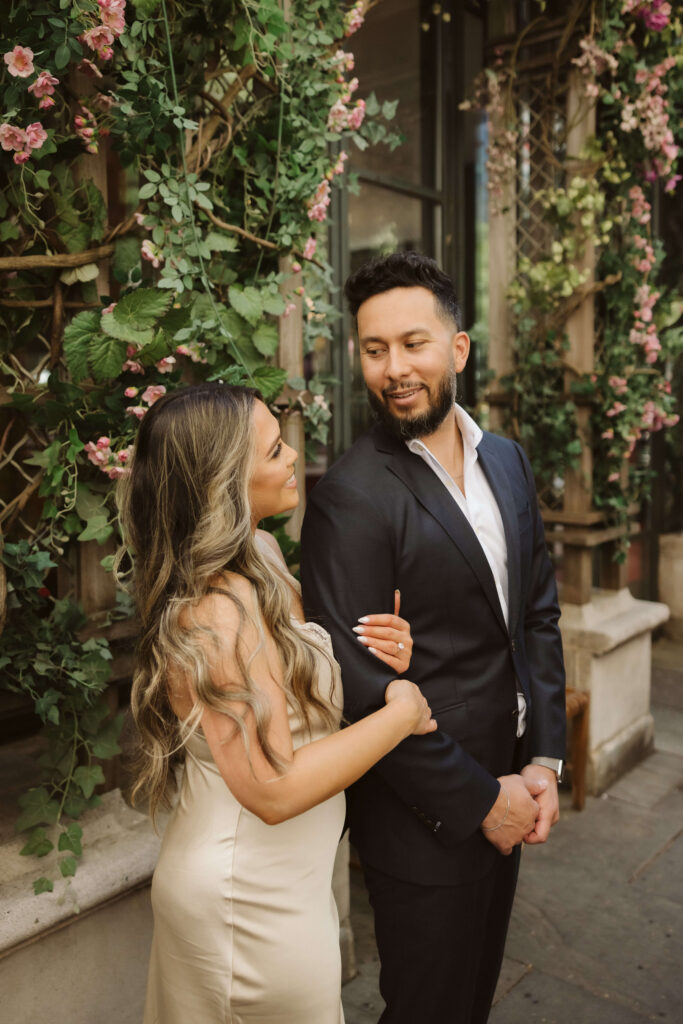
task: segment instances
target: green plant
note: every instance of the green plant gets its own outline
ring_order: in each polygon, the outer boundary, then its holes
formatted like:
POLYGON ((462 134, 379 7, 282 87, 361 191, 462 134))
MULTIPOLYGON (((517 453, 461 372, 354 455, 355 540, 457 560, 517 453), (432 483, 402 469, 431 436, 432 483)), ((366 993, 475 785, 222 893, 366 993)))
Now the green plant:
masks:
MULTIPOLYGON (((27 581, 84 542, 103 543, 118 536, 112 482, 125 472, 138 421, 161 393, 207 377, 257 385, 269 403, 279 396, 288 376, 277 364, 279 318, 291 314, 293 292, 305 300, 307 337, 326 337, 331 309, 327 302, 331 272, 320 255, 331 194, 344 172, 345 146, 398 142, 388 127, 394 108, 354 99, 353 55, 341 47, 363 22, 366 0, 345 8, 334 0, 292 0, 287 19, 278 0, 180 0, 14 0, 0 10, 3 44, 0 213, 0 271, 9 271, 0 294, 0 361, 7 416, 1 444, 12 467, 7 486, 20 489, 0 514, 0 525, 11 543, 28 544, 13 574, 13 600, 28 611, 22 635, 27 659, 20 678, 6 675, 16 649, 8 628, 0 639, 5 683, 32 695, 56 746, 76 742, 79 757, 72 773, 60 777, 56 766, 45 791, 29 796, 33 816, 21 815, 21 827, 51 825, 55 817, 79 810, 74 794, 97 747, 92 687, 77 666, 107 661, 104 641, 78 641, 81 620, 74 604, 49 600, 39 603, 27 581), (55 668, 74 709, 40 689, 46 681, 30 673, 40 636, 71 650, 55 668), (123 210, 97 187, 107 165, 106 153, 123 210), (111 260, 108 282, 102 260, 111 260), (107 223, 114 207, 118 223, 107 223)), ((290 381, 313 439, 324 440, 328 412, 322 384, 290 381)), ((46 840, 35 832, 28 848, 43 851, 46 840)), ((8 543, 5 558, 17 557, 8 543)))

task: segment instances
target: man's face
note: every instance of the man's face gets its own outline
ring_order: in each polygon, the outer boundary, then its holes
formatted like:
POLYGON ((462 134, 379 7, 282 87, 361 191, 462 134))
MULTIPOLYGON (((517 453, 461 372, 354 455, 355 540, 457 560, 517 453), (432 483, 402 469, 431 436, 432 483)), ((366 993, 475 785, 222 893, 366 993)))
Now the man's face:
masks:
POLYGON ((405 438, 428 436, 438 428, 452 408, 455 396, 455 375, 465 367, 469 350, 469 337, 452 322, 442 318, 433 294, 424 287, 400 287, 373 296, 360 305, 357 317, 361 364, 371 406, 392 431, 405 438))

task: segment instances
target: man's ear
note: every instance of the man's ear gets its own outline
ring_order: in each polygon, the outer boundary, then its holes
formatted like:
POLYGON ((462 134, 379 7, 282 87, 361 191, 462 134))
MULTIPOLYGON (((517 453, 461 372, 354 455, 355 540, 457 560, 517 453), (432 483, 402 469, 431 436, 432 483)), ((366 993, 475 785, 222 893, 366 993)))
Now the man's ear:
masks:
POLYGON ((464 369, 467 362, 470 350, 470 339, 468 333, 461 331, 453 335, 451 340, 456 374, 459 373, 464 369))

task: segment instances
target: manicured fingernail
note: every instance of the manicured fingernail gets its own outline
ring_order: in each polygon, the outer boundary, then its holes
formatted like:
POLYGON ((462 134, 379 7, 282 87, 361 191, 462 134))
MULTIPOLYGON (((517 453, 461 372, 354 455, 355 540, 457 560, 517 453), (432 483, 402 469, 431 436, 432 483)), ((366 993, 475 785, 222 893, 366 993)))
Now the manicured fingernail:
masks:
POLYGON ((365 632, 365 630, 363 626, 355 626, 357 627, 352 627, 353 631, 359 634, 361 634, 365 632))
POLYGON ((359 617, 358 621, 361 623, 367 623, 368 619, 368 617, 364 616, 363 617, 359 617))
POLYGON ((368 638, 361 636, 356 636, 357 640, 362 643, 366 645, 368 645, 370 642, 368 638))
POLYGON ((368 647, 367 649, 372 653, 377 656, 378 652, 374 647, 368 647))
POLYGON ((396 588, 395 590, 395 594, 400 594, 400 592, 399 588, 396 588))

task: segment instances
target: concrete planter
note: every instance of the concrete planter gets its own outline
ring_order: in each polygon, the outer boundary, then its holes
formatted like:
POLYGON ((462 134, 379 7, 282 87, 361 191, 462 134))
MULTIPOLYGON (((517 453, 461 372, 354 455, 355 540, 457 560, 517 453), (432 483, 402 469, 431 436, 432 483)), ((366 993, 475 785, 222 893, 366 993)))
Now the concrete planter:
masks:
POLYGON ((653 719, 650 712, 651 644, 652 631, 668 619, 669 611, 665 604, 635 600, 627 589, 617 591, 594 590, 591 601, 583 605, 562 604, 561 626, 567 671, 567 685, 590 694, 587 790, 598 795, 652 750, 654 737, 653 719))
MULTIPOLYGON (((153 922, 150 898, 150 884, 161 841, 146 816, 134 811, 124 801, 118 789, 104 795, 101 806, 83 816, 84 855, 75 878, 56 882, 54 892, 33 896, 32 880, 41 874, 58 875, 55 853, 42 860, 19 855, 25 840, 16 836, 0 845, 0 988, 2 994, 2 1020, 19 1024, 41 1020, 62 1024, 138 1024, 142 1017, 153 922)), ((344 981, 355 974, 349 914, 348 840, 340 844, 335 867, 334 890, 339 912, 344 981)))

